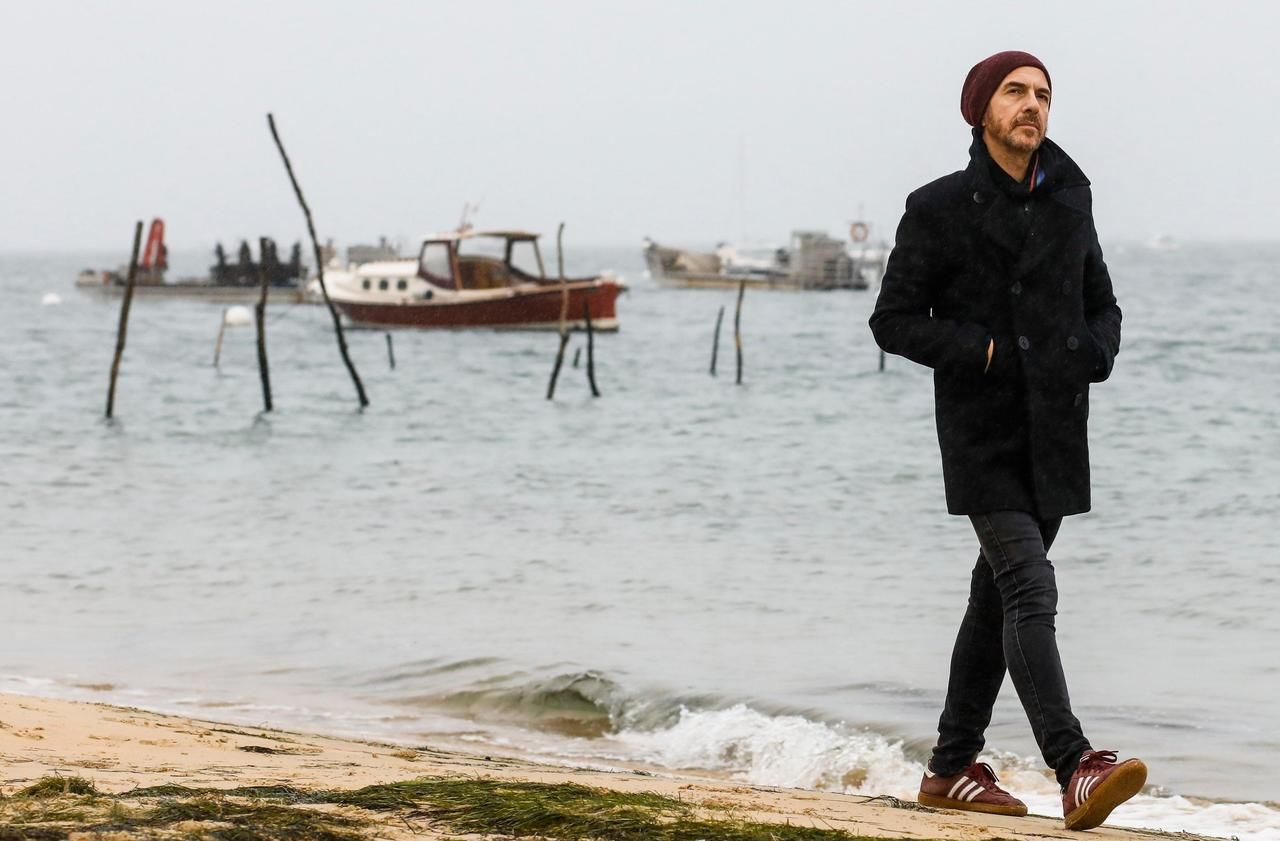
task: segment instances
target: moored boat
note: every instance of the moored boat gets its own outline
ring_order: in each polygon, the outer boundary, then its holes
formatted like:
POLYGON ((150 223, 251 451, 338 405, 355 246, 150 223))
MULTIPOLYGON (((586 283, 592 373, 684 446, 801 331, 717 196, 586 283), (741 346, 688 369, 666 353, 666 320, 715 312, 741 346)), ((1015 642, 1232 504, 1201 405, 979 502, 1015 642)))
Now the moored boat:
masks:
POLYGON ((867 241, 868 225, 855 222, 851 227, 852 244, 848 245, 820 231, 794 231, 786 247, 746 248, 721 243, 714 251, 704 252, 665 247, 646 239, 644 255, 651 277, 661 285, 701 288, 736 287, 741 284, 755 288, 800 290, 865 289, 878 284, 884 268, 888 247, 867 241))
POLYGON ((615 301, 626 284, 608 272, 593 277, 560 279, 547 277, 536 233, 505 230, 476 231, 466 230, 425 237, 416 259, 377 261, 324 272, 329 297, 355 327, 558 329, 563 310, 570 329, 585 327, 584 307, 590 315, 593 329, 607 331, 618 330, 615 301))

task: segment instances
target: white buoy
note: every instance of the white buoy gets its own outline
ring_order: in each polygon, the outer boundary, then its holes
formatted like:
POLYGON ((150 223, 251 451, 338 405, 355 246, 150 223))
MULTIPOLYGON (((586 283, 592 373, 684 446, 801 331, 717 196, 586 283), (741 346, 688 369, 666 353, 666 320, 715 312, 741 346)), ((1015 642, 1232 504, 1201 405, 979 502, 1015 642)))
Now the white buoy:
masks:
POLYGON ((44 294, 41 303, 44 306, 54 306, 59 305, 63 302, 61 298, 58 294, 51 292, 44 294))
POLYGON ((224 323, 228 326, 251 326, 254 322, 253 313, 249 307, 241 305, 235 305, 227 308, 224 312, 224 323))
POLYGON ((254 324, 254 318, 250 308, 242 305, 235 305, 224 309, 215 345, 214 367, 218 367, 220 360, 220 355, 224 334, 227 327, 239 327, 254 324))

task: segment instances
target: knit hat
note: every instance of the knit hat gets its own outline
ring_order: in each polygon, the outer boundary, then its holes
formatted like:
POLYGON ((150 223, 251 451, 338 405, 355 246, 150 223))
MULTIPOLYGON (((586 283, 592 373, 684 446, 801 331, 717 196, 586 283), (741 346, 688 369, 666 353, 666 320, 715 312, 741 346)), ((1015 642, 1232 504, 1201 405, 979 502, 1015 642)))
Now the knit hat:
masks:
POLYGON ((1052 84, 1049 73, 1041 61, 1029 53, 1018 51, 1005 51, 993 55, 976 64, 969 72, 963 85, 961 97, 961 113, 968 124, 975 127, 980 125, 990 100, 1005 77, 1015 69, 1026 66, 1037 68, 1043 72, 1051 90, 1052 84))

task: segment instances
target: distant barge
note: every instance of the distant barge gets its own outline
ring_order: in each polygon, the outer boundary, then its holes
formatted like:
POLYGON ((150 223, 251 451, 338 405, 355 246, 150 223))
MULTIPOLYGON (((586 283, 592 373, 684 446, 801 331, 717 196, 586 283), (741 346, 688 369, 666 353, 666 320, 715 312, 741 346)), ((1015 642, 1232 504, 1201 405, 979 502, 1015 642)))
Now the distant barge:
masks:
MULTIPOLYGON (((210 267, 210 278, 183 278, 173 281, 166 280, 167 249, 164 243, 164 221, 158 218, 152 220, 145 249, 136 268, 134 296, 153 298, 191 298, 222 303, 252 303, 259 299, 262 272, 267 275, 269 299, 278 302, 302 302, 307 267, 302 263, 300 244, 294 244, 289 262, 278 260, 275 243, 269 239, 263 240, 265 247, 255 263, 249 245, 242 241, 236 262, 229 263, 220 243, 215 248, 216 263, 210 267)), ((76 279, 78 289, 114 296, 122 295, 127 285, 128 266, 115 270, 84 269, 76 279)))

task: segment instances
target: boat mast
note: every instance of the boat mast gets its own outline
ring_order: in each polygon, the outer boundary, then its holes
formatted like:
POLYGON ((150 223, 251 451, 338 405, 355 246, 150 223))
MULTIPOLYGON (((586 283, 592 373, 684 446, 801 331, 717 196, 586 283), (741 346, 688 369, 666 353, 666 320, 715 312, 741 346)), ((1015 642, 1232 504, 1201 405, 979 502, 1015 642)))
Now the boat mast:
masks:
POLYGON ((745 170, 745 131, 740 131, 738 139, 736 185, 739 235, 738 244, 745 244, 747 235, 746 231, 745 170))

